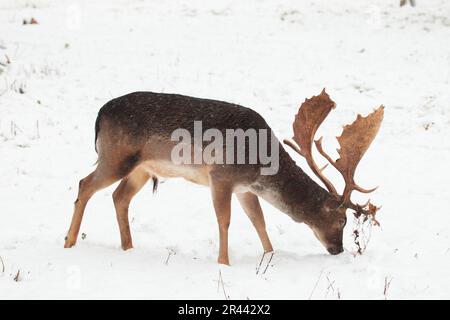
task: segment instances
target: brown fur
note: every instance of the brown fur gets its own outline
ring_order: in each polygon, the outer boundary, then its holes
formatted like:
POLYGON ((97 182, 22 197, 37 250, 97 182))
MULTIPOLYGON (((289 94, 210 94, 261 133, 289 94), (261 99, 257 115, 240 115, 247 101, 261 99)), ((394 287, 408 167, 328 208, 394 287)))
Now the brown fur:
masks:
POLYGON ((117 181, 122 180, 113 194, 123 249, 132 248, 132 242, 128 219, 128 209, 131 199, 151 177, 155 181, 156 177, 182 177, 192 182, 210 187, 219 227, 220 240, 219 263, 229 264, 228 249, 228 229, 231 217, 231 193, 236 193, 241 204, 254 226, 266 252, 273 249, 266 231, 263 214, 258 200, 258 196, 268 201, 298 222, 305 222, 312 228, 319 239, 332 253, 342 247, 342 240, 332 235, 328 236, 326 230, 334 228, 343 216, 333 201, 333 197, 311 179, 297 166, 279 143, 279 172, 271 176, 260 175, 261 164, 229 165, 176 165, 171 162, 170 154, 175 142, 170 141, 170 135, 176 128, 184 128, 192 132, 194 121, 202 121, 203 129, 216 128, 223 132, 227 129, 267 129, 270 134, 271 129, 260 115, 251 109, 225 102, 177 95, 146 92, 136 92, 112 100, 100 109, 95 125, 96 133, 96 149, 99 155, 97 168, 88 176, 80 181, 79 192, 70 228, 66 240, 65 247, 72 247, 76 241, 86 203, 95 192, 117 181))

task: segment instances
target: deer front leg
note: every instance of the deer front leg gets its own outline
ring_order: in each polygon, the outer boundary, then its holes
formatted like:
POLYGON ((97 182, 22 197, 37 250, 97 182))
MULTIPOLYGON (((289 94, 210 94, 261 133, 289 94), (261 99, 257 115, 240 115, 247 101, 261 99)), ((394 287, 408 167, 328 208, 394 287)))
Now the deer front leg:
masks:
POLYGON ((252 193, 247 192, 245 193, 238 193, 237 197, 242 207, 254 226, 260 239, 265 253, 273 251, 273 248, 268 235, 266 229, 263 213, 259 201, 258 197, 252 193))
POLYGON ((230 184, 218 182, 211 179, 211 187, 213 203, 215 211, 217 218, 219 229, 219 250, 218 263, 221 264, 229 265, 228 246, 228 229, 230 224, 231 212, 231 202, 232 190, 230 184))

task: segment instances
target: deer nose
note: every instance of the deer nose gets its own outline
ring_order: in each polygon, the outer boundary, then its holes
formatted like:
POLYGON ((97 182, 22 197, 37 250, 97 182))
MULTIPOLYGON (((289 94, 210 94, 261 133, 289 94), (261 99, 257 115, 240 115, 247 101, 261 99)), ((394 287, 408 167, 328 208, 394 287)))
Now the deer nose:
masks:
POLYGON ((333 255, 336 255, 342 253, 344 251, 342 246, 338 246, 340 247, 333 247, 327 248, 328 252, 333 255))

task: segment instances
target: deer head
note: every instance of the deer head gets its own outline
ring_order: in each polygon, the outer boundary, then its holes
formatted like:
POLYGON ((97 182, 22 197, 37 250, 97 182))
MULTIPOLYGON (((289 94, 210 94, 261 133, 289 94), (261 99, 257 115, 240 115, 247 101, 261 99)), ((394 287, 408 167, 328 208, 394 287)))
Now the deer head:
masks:
POLYGON ((379 129, 383 119, 384 107, 381 106, 366 117, 359 115, 352 124, 344 126, 342 134, 337 139, 341 148, 337 150, 340 158, 334 161, 324 150, 322 146, 322 138, 314 140, 317 129, 336 105, 330 98, 324 89, 320 95, 307 99, 301 106, 293 124, 294 135, 292 140, 284 139, 285 143, 306 159, 307 163, 313 172, 322 182, 331 196, 323 203, 319 211, 315 213, 313 217, 305 221, 311 228, 315 235, 331 254, 337 254, 343 251, 342 239, 343 235, 343 230, 346 224, 346 209, 351 209, 356 218, 362 217, 366 220, 370 219, 374 224, 378 225, 375 215, 379 208, 369 202, 362 205, 351 202, 351 195, 354 190, 364 193, 373 192, 377 188, 365 189, 357 185, 354 180, 355 172, 358 164, 374 139, 379 129), (318 167, 312 156, 313 142, 318 152, 342 175, 345 182, 345 187, 341 196, 330 180, 322 173, 328 164, 322 168, 318 167))

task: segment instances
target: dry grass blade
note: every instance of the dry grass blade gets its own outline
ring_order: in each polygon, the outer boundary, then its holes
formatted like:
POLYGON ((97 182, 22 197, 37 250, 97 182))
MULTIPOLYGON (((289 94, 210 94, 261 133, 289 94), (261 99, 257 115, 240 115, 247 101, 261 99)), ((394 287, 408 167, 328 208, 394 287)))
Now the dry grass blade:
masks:
POLYGON ((322 276, 324 270, 322 269, 316 282, 312 290, 308 299, 308 300, 312 300, 311 299, 315 291, 322 276))
POLYGON ((384 289, 383 294, 386 301, 387 299, 387 294, 390 287, 391 281, 392 283, 392 278, 388 280, 388 277, 385 277, 384 289))
POLYGON ((266 252, 264 252, 256 269, 256 274, 258 274, 260 270, 262 263, 266 254, 266 252))
POLYGON ((268 262, 267 263, 265 268, 263 272, 264 275, 268 269, 268 266, 269 268, 271 262, 274 255, 274 252, 271 252, 271 255, 268 262))
POLYGON ((221 286, 225 299, 225 300, 229 300, 230 299, 226 292, 224 283, 221 271, 219 268, 219 273, 218 288, 219 290, 219 286, 221 286))
POLYGON ((367 248, 369 244, 371 238, 372 230, 372 225, 373 227, 372 221, 371 221, 365 217, 358 217, 360 218, 355 218, 356 224, 355 229, 354 229, 352 234, 354 242, 357 248, 357 251, 355 255, 357 254, 362 255, 367 248))
POLYGON ((2 265, 2 273, 6 272, 5 271, 5 265, 2 257, 0 255, 0 261, 2 265))
POLYGON ((274 254, 274 252, 272 251, 270 252, 264 252, 256 269, 256 274, 259 274, 262 264, 266 255, 270 253, 271 255, 268 262, 267 263, 264 270, 262 274, 265 274, 271 261, 274 254))

